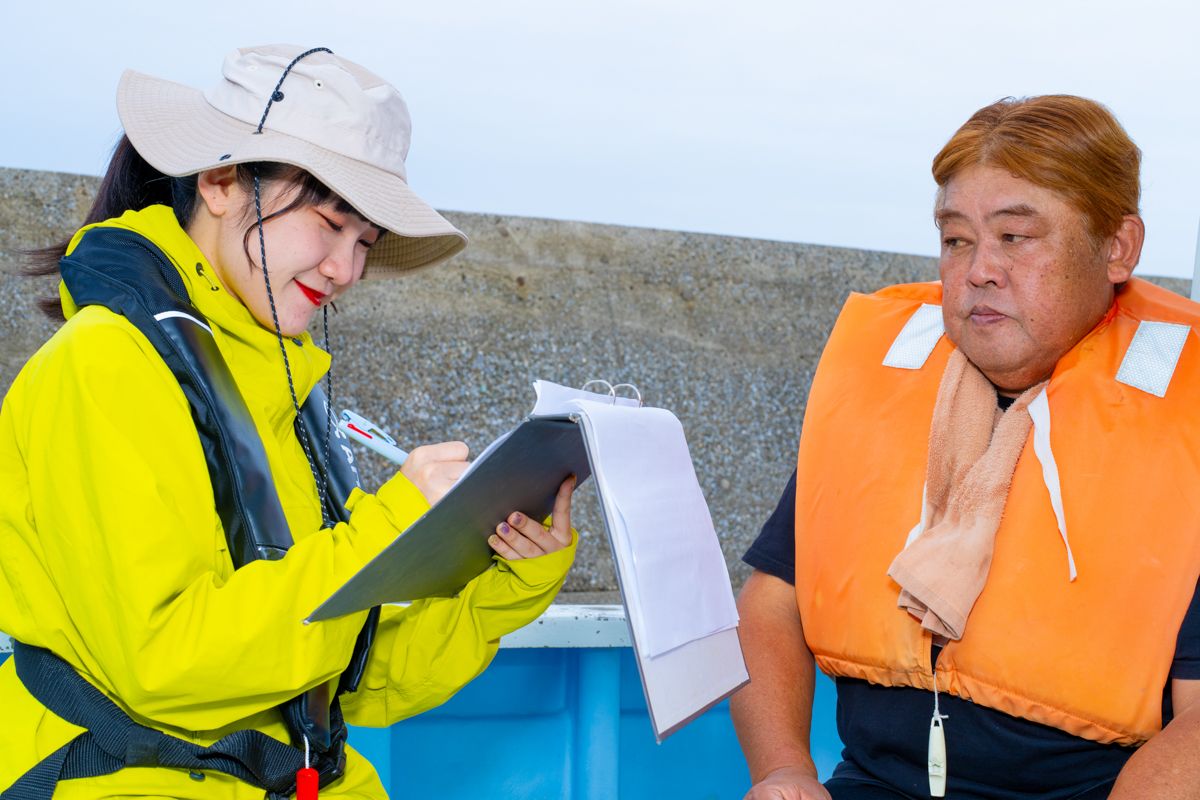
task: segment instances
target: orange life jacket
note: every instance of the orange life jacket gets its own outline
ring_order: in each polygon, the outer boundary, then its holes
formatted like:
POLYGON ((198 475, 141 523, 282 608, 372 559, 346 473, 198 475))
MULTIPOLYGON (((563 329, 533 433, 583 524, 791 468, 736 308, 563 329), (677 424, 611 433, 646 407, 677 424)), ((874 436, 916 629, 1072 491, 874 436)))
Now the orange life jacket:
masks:
MULTIPOLYGON (((1200 573, 1200 343, 1190 341, 1200 321, 1200 306, 1136 278, 1126 285, 1103 321, 1059 361, 1047 389, 1050 446, 1057 469, 1065 531, 1060 531, 1049 486, 1055 482, 1035 451, 1033 430, 1019 458, 985 587, 970 615, 964 637, 945 646, 937 662, 937 688, 980 704, 1103 743, 1140 744, 1162 728, 1161 702, 1181 626, 1200 573), (1078 577, 1070 579, 1068 553, 1073 552, 1078 577)), ((796 530, 796 591, 805 637, 822 671, 885 685, 934 689, 930 634, 896 604, 899 588, 886 571, 920 518, 931 417, 941 376, 953 345, 941 332, 941 285, 933 283, 893 286, 872 295, 852 295, 845 304, 816 371, 808 402, 798 460, 796 530)))

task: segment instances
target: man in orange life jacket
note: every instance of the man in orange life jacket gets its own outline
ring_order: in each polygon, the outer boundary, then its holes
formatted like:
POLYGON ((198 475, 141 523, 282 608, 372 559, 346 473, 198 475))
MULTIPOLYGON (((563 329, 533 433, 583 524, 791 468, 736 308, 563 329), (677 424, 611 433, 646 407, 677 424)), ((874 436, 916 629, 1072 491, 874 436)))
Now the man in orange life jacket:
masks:
POLYGON ((752 683, 732 700, 734 719, 754 784, 746 798, 868 799, 943 796, 954 798, 1194 798, 1200 796, 1200 428, 1200 306, 1131 276, 1140 256, 1145 229, 1138 213, 1140 152, 1106 108, 1081 97, 1049 96, 996 102, 973 115, 934 158, 935 220, 941 235, 940 283, 898 286, 849 298, 826 345, 809 394, 796 475, 745 560, 756 568, 740 595, 741 632, 752 683), (807 747, 815 665, 836 679, 843 760, 823 787, 807 747))

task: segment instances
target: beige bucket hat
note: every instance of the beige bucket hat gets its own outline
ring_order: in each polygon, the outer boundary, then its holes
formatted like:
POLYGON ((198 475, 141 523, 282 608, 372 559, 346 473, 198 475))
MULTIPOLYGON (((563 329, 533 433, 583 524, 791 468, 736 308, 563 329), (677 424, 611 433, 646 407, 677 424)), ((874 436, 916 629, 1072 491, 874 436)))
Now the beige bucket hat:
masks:
POLYGON ((169 176, 184 176, 225 165, 259 161, 283 162, 305 169, 371 221, 389 232, 368 252, 366 276, 374 278, 399 275, 443 261, 466 247, 467 238, 408 187, 405 164, 411 136, 411 120, 406 103, 396 89, 368 70, 326 51, 308 53, 297 61, 280 84, 285 69, 306 50, 289 44, 241 48, 224 58, 221 82, 206 92, 132 71, 124 72, 118 88, 118 113, 127 135, 138 152, 154 167, 169 176))

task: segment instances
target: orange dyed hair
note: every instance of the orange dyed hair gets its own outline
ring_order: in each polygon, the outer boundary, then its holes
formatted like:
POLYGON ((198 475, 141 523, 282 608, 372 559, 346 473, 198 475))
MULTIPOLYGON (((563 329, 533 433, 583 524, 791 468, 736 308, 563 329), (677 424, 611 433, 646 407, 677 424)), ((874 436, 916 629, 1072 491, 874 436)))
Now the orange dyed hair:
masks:
POLYGON ((1059 193, 1085 216, 1093 238, 1104 238, 1115 234, 1125 214, 1139 214, 1141 152, 1109 110, 1093 100, 1069 95, 1047 95, 1020 99, 1006 98, 978 110, 951 138, 933 160, 932 173, 942 190, 956 173, 971 166, 984 165, 1008 170, 1011 174, 1059 193))

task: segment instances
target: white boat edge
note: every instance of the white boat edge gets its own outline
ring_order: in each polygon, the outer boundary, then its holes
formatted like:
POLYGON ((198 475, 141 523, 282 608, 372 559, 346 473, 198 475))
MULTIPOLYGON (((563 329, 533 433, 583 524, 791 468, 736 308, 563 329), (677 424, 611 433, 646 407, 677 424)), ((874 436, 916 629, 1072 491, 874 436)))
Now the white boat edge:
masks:
MULTIPOLYGON (((537 620, 501 639, 500 647, 510 649, 557 648, 620 648, 630 646, 630 638, 623 605, 596 605, 556 604, 551 606, 537 620)), ((0 632, 0 654, 12 652, 11 637, 0 632)))

